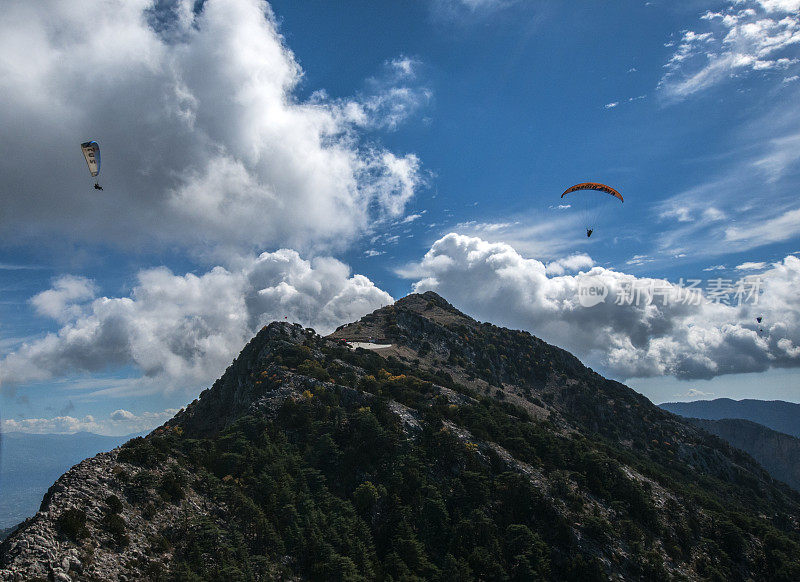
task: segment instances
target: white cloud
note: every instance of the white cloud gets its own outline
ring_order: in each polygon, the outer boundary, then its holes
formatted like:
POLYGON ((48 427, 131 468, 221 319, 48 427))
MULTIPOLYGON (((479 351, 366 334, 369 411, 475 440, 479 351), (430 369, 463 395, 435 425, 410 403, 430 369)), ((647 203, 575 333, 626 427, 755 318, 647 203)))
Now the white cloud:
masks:
POLYGON ((463 230, 467 230, 478 231, 488 233, 505 230, 519 223, 516 222, 487 222, 468 221, 456 224, 456 228, 463 230))
POLYGON ((709 206, 702 211, 702 217, 705 221, 710 222, 725 220, 727 216, 724 212, 712 206, 709 206))
POLYGON ((679 393, 674 395, 674 397, 679 398, 692 398, 707 399, 715 395, 713 392, 706 392, 693 388, 688 390, 684 393, 679 393))
POLYGON ((416 213, 418 214, 413 214, 406 216, 402 221, 401 219, 400 224, 407 224, 417 220, 422 217, 422 213, 416 213))
POLYGON ((796 12, 800 10, 800 0, 758 0, 758 4, 764 8, 767 12, 796 12))
POLYGON ((518 0, 433 0, 431 5, 434 15, 440 18, 450 20, 458 18, 463 18, 468 16, 475 17, 485 16, 515 4, 518 0))
POLYGON ((789 357, 794 358, 800 357, 800 346, 796 346, 790 339, 782 338, 777 342, 777 346, 785 352, 789 357))
POLYGON ((325 333, 391 302, 392 298, 362 275, 351 275, 348 266, 328 256, 304 261, 296 251, 285 249, 239 261, 235 268, 216 267, 199 276, 192 274, 176 275, 164 267, 139 271, 138 282, 128 297, 93 297, 88 302, 85 294, 61 295, 58 301, 48 299, 73 282, 73 278, 58 279, 52 289, 33 297, 34 305, 47 304, 47 314, 63 323, 58 332, 24 343, 0 362, 0 382, 6 385, 100 371, 123 366, 137 367, 147 378, 159 380, 163 390, 205 384, 217 378, 250 337, 263 325, 273 320, 297 322, 325 333))
POLYGON ((767 267, 767 262, 745 262, 735 267, 736 270, 761 270, 767 267))
POLYGON ((633 266, 640 266, 647 263, 653 262, 653 258, 647 255, 643 254, 634 255, 631 259, 627 260, 625 264, 633 266))
POLYGON ((733 242, 748 241, 756 241, 759 246, 776 242, 784 241, 800 235, 800 209, 793 209, 785 212, 777 217, 748 225, 743 227, 735 226, 730 227, 725 230, 726 240, 733 242))
POLYGON ((494 242, 501 241, 505 242, 522 252, 549 260, 561 260, 565 255, 574 254, 579 247, 587 246, 590 241, 585 235, 585 226, 583 213, 575 211, 575 205, 548 206, 548 210, 570 210, 566 212, 559 212, 555 215, 538 211, 534 208, 522 214, 503 217, 505 220, 482 222, 473 220, 457 223, 454 230, 460 234, 477 237, 494 242))
POLYGON ((270 7, 260 0, 208 0, 196 14, 191 0, 178 0, 169 10, 145 0, 114 0, 88 5, 63 0, 5 1, 0 26, 0 124, 5 142, 16 144, 0 158, 1 238, 18 243, 22 236, 44 241, 79 236, 104 243, 204 247, 219 250, 285 245, 301 248, 345 245, 379 219, 399 216, 420 182, 419 161, 413 154, 396 154, 360 137, 360 126, 394 128, 430 95, 411 83, 416 61, 402 57, 387 64, 388 77, 378 77, 372 91, 349 100, 327 100, 322 92, 303 102, 295 94, 304 74, 280 34, 270 7), (101 146, 103 192, 95 192, 77 145, 94 138, 101 146))
POLYGON ((79 418, 66 415, 48 418, 5 419, 1 422, 2 432, 19 432, 37 434, 69 434, 77 432, 90 432, 98 434, 120 436, 152 430, 174 416, 179 410, 169 409, 157 412, 145 412, 139 415, 120 409, 111 413, 108 418, 99 418, 89 415, 79 418))
MULTIPOLYGON (((759 275, 762 291, 757 304, 728 305, 710 302, 707 295, 693 294, 675 284, 662 280, 643 278, 598 266, 574 275, 558 274, 538 260, 525 258, 509 245, 451 233, 437 241, 419 263, 407 267, 399 274, 415 279, 415 291, 434 290, 471 315, 498 324, 523 329, 571 351, 591 365, 599 365, 618 378, 671 375, 681 379, 706 378, 733 373, 762 371, 770 367, 800 367, 800 354, 795 355, 795 346, 800 346, 800 300, 796 291, 800 283, 800 259, 791 255, 759 275), (609 292, 607 300, 591 308, 583 307, 579 300, 579 288, 589 283, 605 285, 609 292), (625 297, 625 289, 655 290, 654 299, 648 306, 645 300, 631 304, 616 299, 625 297), (764 317, 762 334, 755 322, 756 314, 764 317)), ((751 279, 752 291, 759 283, 751 279)), ((713 285, 709 280, 702 290, 713 285)))
POLYGON ((753 162, 753 166, 762 171, 767 177, 770 182, 775 182, 781 177, 800 160, 800 130, 796 133, 791 133, 770 139, 767 143, 767 151, 760 157, 753 162))
MULTIPOLYGON (((430 90, 415 83, 421 61, 407 57, 401 57, 384 63, 384 75, 369 79, 367 83, 367 91, 356 100, 348 99, 338 101, 339 113, 344 121, 363 128, 395 130, 405 121, 430 102, 433 94, 430 90)), ((315 94, 315 100, 325 106, 326 95, 323 91, 315 94)))
POLYGON ((456 2, 472 10, 487 9, 494 9, 509 4, 508 0, 456 0, 456 2))
POLYGON ((394 70, 396 74, 402 78, 414 78, 416 75, 416 69, 420 66, 420 61, 407 57, 399 57, 401 58, 394 59, 389 62, 390 67, 394 70))
POLYGON ((96 290, 94 283, 86 278, 67 275, 55 280, 53 288, 38 294, 31 301, 38 314, 62 321, 66 321, 80 313, 82 303, 93 298, 96 290))
POLYGON ((111 419, 119 421, 122 420, 130 420, 136 416, 132 413, 123 409, 118 409, 111 413, 111 419))
POLYGON ((776 242, 788 240, 799 234, 795 173, 800 162, 800 118, 797 110, 781 100, 734 133, 729 151, 723 153, 732 160, 706 181, 655 204, 652 211, 658 219, 677 221, 657 234, 657 245, 662 253, 672 254, 678 252, 690 253, 695 256, 711 256, 742 252, 776 242), (768 198, 769 204, 760 203, 754 192, 768 198))
POLYGON ((662 211, 659 216, 662 218, 674 218, 680 222, 692 222, 694 218, 690 209, 686 206, 670 205, 671 206, 662 211))
POLYGON ((593 259, 588 255, 584 253, 577 253, 565 258, 553 261, 547 264, 546 269, 546 273, 551 276, 556 275, 562 275, 567 272, 576 272, 591 269, 594 265, 593 259))
POLYGON ((611 102, 604 105, 604 108, 609 109, 611 109, 617 107, 619 104, 619 102, 611 102))
POLYGON ((90 414, 80 419, 75 417, 67 416, 62 416, 47 418, 8 419, 2 421, 2 426, 3 432, 19 432, 39 434, 48 433, 58 433, 62 434, 80 432, 84 431, 98 433, 101 429, 101 425, 90 414))
POLYGON ((24 265, 16 264, 0 263, 0 270, 16 271, 19 270, 37 270, 45 268, 38 265, 24 265))
POLYGON ((703 25, 712 29, 704 32, 684 31, 675 51, 665 66, 666 72, 658 85, 664 95, 672 99, 682 99, 746 72, 795 69, 800 60, 800 17, 794 0, 760 0, 756 2, 737 0, 721 11, 707 11, 701 18, 703 25))

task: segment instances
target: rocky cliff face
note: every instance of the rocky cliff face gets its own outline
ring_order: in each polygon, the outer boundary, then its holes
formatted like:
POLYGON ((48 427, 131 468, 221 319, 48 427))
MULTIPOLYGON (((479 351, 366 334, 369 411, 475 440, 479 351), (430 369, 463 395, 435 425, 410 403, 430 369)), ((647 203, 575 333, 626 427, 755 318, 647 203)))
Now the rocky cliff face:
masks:
POLYGON ((659 408, 623 385, 600 377, 566 352, 526 333, 477 322, 461 313, 435 293, 410 296, 342 328, 326 338, 295 325, 275 322, 260 331, 218 381, 182 412, 148 436, 79 464, 56 482, 43 501, 41 510, 0 546, 0 580, 184 580, 201 579, 419 580, 800 579, 799 497, 769 477, 750 457, 659 408), (343 340, 392 344, 378 351, 351 349, 343 340))
POLYGON ((716 420, 688 419, 691 423, 710 433, 718 436, 733 446, 749 454, 769 472, 774 478, 784 482, 793 487, 796 491, 800 491, 800 439, 795 437, 772 430, 762 425, 743 419, 724 419, 716 420))

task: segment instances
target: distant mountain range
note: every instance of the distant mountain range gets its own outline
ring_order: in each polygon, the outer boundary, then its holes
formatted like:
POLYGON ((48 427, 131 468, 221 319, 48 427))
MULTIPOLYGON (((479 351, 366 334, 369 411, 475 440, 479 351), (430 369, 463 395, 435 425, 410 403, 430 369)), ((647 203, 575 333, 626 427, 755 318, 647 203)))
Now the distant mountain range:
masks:
POLYGON ((324 337, 298 325, 276 321, 261 329, 224 373, 190 405, 154 432, 74 466, 48 489, 39 512, 0 543, 0 580, 337 580, 341 581, 618 580, 800 580, 800 494, 772 478, 752 457, 676 415, 664 411, 627 386, 594 373, 571 354, 528 333, 473 320, 434 293, 412 294, 324 337), (355 348, 346 342, 382 344, 379 350, 355 348))
POLYGON ((0 435, 0 530, 14 526, 36 513, 45 493, 55 480, 71 467, 79 462, 100 452, 110 450, 129 440, 132 436, 118 437, 111 437, 84 432, 72 434, 34 434, 10 432, 0 435))
POLYGON ((763 425, 776 431, 800 438, 800 404, 776 400, 772 401, 765 401, 752 399, 736 400, 725 398, 711 400, 687 402, 672 402, 660 404, 660 408, 685 417, 711 420, 732 419, 745 419, 763 425))

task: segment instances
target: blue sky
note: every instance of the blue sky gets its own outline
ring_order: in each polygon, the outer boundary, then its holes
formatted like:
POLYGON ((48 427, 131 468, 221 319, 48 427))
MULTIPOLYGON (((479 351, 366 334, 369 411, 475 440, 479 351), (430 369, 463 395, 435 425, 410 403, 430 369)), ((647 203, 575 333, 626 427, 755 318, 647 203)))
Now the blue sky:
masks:
POLYGON ((208 0, 197 8, 193 2, 101 2, 90 8, 51 0, 35 4, 13 1, 0 27, 0 121, 8 130, 0 173, 0 408, 5 431, 131 433, 160 424, 214 380, 261 324, 286 317, 325 332, 415 290, 435 290, 474 317, 525 330, 572 351, 595 369, 627 383, 655 401, 721 397, 800 400, 800 302, 795 289, 800 280, 800 211, 796 194, 800 152, 800 2, 793 0, 718 2, 525 2, 509 0, 432 0, 407 3, 208 0), (612 184, 626 201, 596 198, 604 207, 588 239, 584 212, 560 192, 587 179, 612 184), (707 293, 696 304, 681 294, 680 283, 695 279, 705 292, 713 279, 756 286, 758 299, 718 305, 707 293), (103 156, 102 193, 94 190, 77 146, 96 138, 103 156), (667 304, 614 302, 633 287, 667 289, 667 304), (608 290, 608 300, 591 308, 580 304, 580 289, 595 283, 608 290))

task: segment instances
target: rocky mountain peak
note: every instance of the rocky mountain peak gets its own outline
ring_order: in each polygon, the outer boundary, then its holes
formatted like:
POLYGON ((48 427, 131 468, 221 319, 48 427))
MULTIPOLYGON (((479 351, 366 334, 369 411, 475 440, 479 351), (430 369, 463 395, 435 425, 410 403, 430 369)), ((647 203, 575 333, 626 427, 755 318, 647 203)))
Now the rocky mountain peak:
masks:
POLYGON ((45 497, 40 511, 0 545, 0 581, 46 579, 54 580, 281 579, 351 580, 710 579, 800 579, 800 496, 770 478, 750 457, 654 405, 626 386, 598 375, 569 353, 526 333, 477 322, 431 292, 406 297, 324 337, 298 325, 277 321, 259 330, 221 377, 183 411, 149 435, 81 463, 58 480, 45 497))

